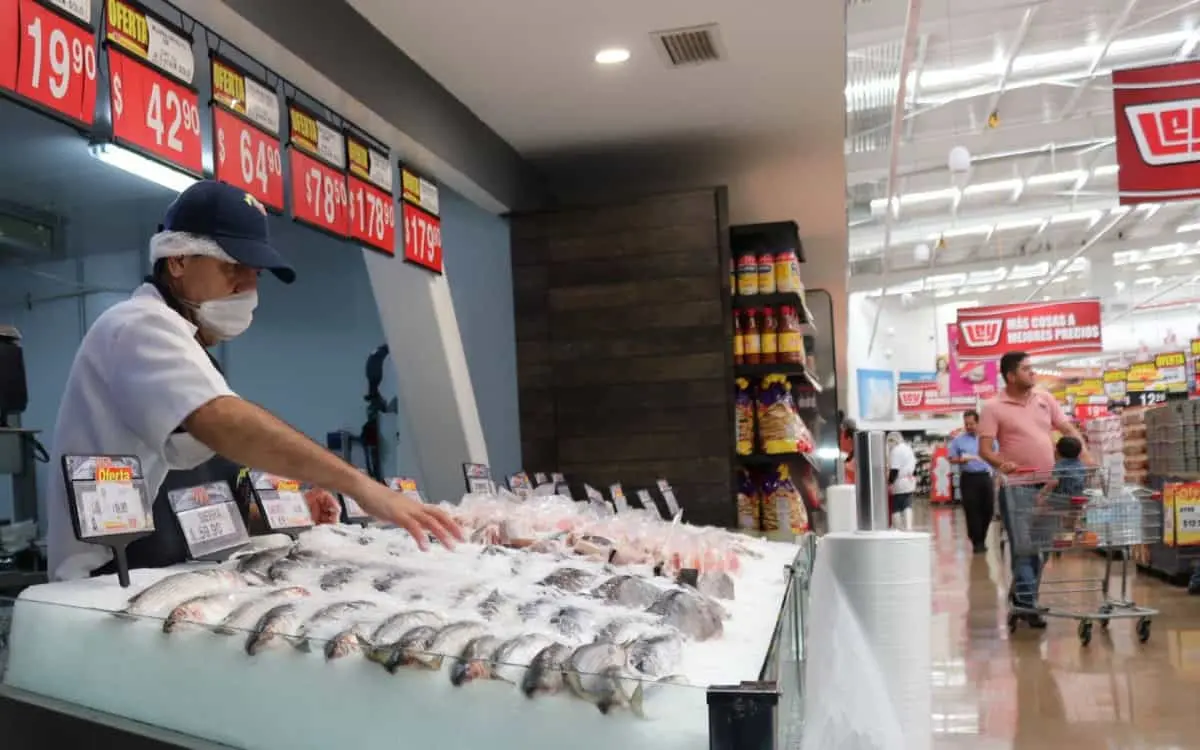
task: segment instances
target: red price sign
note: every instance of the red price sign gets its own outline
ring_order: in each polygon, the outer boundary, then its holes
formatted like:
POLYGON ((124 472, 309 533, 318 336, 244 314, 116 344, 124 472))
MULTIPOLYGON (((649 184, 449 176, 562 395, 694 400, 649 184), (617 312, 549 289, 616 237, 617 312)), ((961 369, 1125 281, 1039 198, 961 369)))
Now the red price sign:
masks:
MULTIPOLYGON (((19 0, 19 17, 14 17, 13 8, 2 10, 5 4, 0 4, 0 11, 9 17, 0 19, 0 40, 5 40, 12 32, 6 26, 15 22, 18 43, 3 45, 9 49, 20 49, 15 88, 21 96, 73 122, 89 126, 93 123, 96 95, 97 58, 94 33, 89 29, 48 8, 33 0, 19 0)), ((4 83, 6 63, 0 61, 0 83, 4 83)))
POLYGON ((393 197, 378 188, 354 177, 348 179, 349 189, 349 236, 389 255, 394 255, 395 235, 395 206, 393 197))
POLYGON ((201 174, 203 167, 198 94, 188 87, 110 47, 108 53, 114 138, 195 174, 201 174))
POLYGON ((319 160, 304 153, 295 147, 289 150, 290 160, 293 213, 298 220, 343 237, 348 234, 347 188, 345 175, 319 160))
POLYGON ((0 0, 0 88, 15 91, 18 71, 20 27, 19 10, 19 0, 0 0))
POLYGON ((422 266, 439 274, 443 272, 442 244, 440 224, 441 220, 405 201, 402 206, 404 227, 405 249, 405 260, 422 266))
POLYGON ((265 205, 280 211, 284 209, 284 182, 282 172, 281 148, 278 140, 267 135, 241 118, 219 107, 213 107, 213 115, 216 144, 216 179, 244 190, 252 195, 265 205))

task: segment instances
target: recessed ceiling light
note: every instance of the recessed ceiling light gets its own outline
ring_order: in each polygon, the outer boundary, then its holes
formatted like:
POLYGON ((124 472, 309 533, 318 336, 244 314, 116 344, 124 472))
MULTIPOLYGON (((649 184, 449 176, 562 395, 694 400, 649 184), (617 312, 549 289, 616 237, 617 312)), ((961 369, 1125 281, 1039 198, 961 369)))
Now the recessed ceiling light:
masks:
POLYGON ((630 58, 631 54, 629 50, 624 48, 610 48, 599 51, 595 56, 595 61, 600 64, 617 64, 625 62, 630 58))

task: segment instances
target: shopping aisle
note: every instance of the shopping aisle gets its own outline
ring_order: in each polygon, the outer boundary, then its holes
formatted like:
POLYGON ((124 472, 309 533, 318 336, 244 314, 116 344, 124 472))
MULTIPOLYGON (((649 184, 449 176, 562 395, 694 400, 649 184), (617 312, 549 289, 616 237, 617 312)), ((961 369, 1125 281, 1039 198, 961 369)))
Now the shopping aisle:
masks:
MULTIPOLYGON (((1066 750, 1070 748, 1152 750, 1200 748, 1200 599, 1149 577, 1136 578, 1133 591, 1136 602, 1161 609, 1148 644, 1138 644, 1131 621, 1114 622, 1108 635, 1096 626, 1091 644, 1082 648, 1073 621, 1051 620, 1048 629, 1039 632, 1022 627, 1011 637, 1005 625, 1006 572, 995 539, 1000 524, 994 524, 987 555, 971 555, 960 509, 938 509, 918 516, 934 534, 934 727, 936 748, 1066 750)), ((1098 580, 1104 563, 1091 552, 1053 562, 1046 577, 1098 580)))

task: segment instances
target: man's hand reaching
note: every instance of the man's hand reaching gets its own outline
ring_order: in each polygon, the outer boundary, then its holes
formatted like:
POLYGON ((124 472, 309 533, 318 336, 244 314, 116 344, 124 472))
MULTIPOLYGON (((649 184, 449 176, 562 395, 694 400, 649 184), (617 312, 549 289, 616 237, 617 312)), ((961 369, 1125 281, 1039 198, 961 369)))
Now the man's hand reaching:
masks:
POLYGON ((432 534, 448 549, 453 549, 458 541, 466 541, 457 523, 443 509, 428 505, 371 480, 364 491, 355 498, 364 509, 378 520, 405 528, 413 536, 421 550, 428 550, 428 534, 432 534))

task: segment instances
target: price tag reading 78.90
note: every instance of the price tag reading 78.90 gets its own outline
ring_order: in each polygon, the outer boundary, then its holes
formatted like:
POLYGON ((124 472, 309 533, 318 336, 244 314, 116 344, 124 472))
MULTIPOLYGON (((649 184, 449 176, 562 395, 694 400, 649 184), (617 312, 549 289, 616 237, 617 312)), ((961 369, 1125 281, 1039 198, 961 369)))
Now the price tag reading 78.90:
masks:
POLYGON ((403 213, 405 248, 405 260, 422 266, 439 274, 443 272, 443 264, 442 243, 439 219, 405 201, 402 209, 403 213))
POLYGON ((197 93, 111 47, 108 56, 111 75, 111 96, 114 138, 196 174, 202 171, 202 147, 198 98, 197 93))
POLYGON ((348 222, 346 176, 335 169, 293 147, 290 154, 293 211, 296 219, 343 237, 348 233, 348 222))
MULTIPOLYGON (((34 0, 20 0, 18 25, 16 29, 5 25, 17 20, 16 8, 6 9, 7 3, 0 2, 0 19, 0 47, 20 51, 14 89, 23 97, 73 122, 89 126, 93 124, 96 95, 97 60, 94 34, 88 29, 45 7, 34 0), (20 42, 9 47, 5 42, 15 29, 20 42)), ((4 66, 0 61, 0 83, 6 84, 4 66)))

